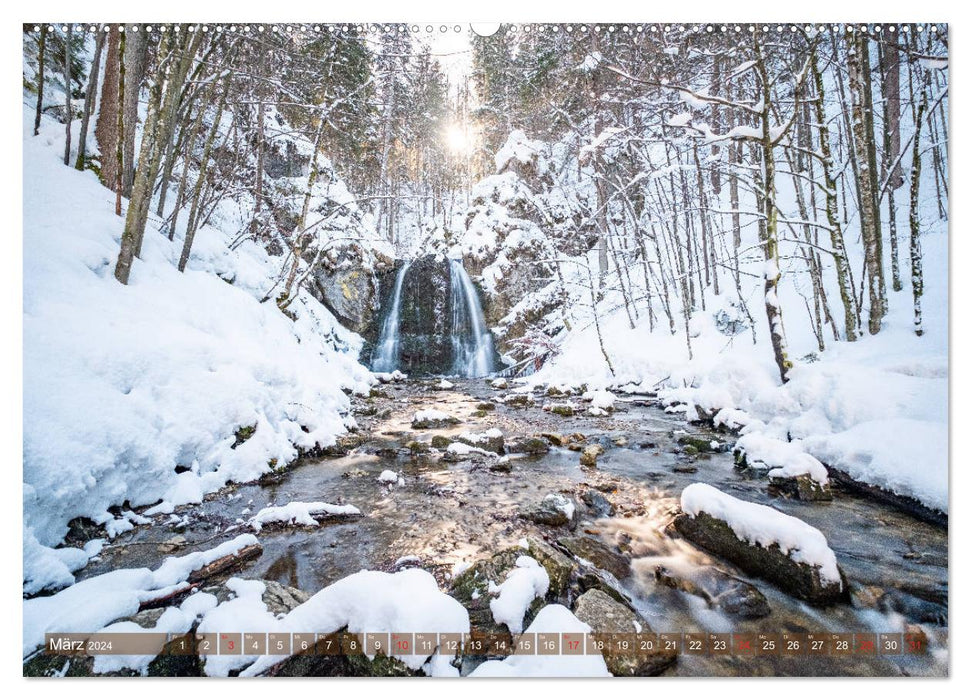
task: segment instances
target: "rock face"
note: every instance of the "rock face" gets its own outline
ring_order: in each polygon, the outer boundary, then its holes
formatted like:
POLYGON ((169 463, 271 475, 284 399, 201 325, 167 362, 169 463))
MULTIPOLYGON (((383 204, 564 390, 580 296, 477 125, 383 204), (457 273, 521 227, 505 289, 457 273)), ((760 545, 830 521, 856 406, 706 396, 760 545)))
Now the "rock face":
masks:
POLYGON ((350 251, 342 251, 340 260, 335 263, 318 265, 308 287, 312 295, 329 309, 343 326, 359 334, 370 335, 376 323, 378 308, 378 287, 376 277, 363 270, 350 251))
POLYGON ((712 606, 741 619, 757 619, 769 615, 771 610, 765 597, 755 586, 713 567, 704 567, 687 575, 681 575, 659 566, 655 573, 656 580, 661 584, 702 598, 712 606))
POLYGON ((559 538, 558 543, 574 555, 591 563, 595 566, 614 575, 618 579, 623 579, 630 575, 632 571, 629 557, 623 554, 616 549, 595 538, 587 536, 559 538))
POLYGON ((768 548, 752 545, 738 538, 727 523, 703 512, 694 517, 684 514, 677 516, 672 524, 679 534, 698 545, 733 563, 747 573, 773 582, 782 589, 812 604, 821 606, 848 600, 848 585, 841 571, 842 582, 823 582, 818 569, 803 563, 796 562, 774 545, 768 548))
MULTIPOLYGON (((592 588, 578 598, 573 611, 576 617, 590 626, 594 634, 620 634, 651 633, 652 631, 646 620, 634 611, 615 600, 602 591, 592 588)), ((677 655, 672 652, 647 654, 642 652, 635 644, 631 651, 623 652, 611 648, 604 652, 604 659, 610 672, 616 676, 653 676, 658 675, 677 661, 677 655)))
MULTIPOLYGON (((452 316, 450 271, 448 262, 444 257, 424 256, 413 261, 402 283, 400 314, 400 369, 407 374, 445 374, 451 370, 453 358, 451 338, 451 322, 452 316)), ((393 280, 391 276, 387 294, 390 297, 393 280)))

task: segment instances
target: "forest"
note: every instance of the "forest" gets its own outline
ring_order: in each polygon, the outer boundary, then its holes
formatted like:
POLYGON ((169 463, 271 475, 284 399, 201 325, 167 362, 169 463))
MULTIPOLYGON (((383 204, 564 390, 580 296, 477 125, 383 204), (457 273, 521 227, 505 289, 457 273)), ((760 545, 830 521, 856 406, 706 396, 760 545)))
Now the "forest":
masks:
POLYGON ((491 27, 445 24, 27 24, 23 26, 24 342, 24 675, 947 675, 949 142, 948 27, 936 24, 504 24, 491 27), (486 632, 493 641, 532 632, 611 632, 614 619, 641 633, 797 631, 894 633, 926 654, 804 659, 602 654, 525 658, 503 651, 304 658, 261 653, 171 660, 163 653, 66 659, 42 653, 46 633, 164 631, 170 639, 199 633, 486 632))

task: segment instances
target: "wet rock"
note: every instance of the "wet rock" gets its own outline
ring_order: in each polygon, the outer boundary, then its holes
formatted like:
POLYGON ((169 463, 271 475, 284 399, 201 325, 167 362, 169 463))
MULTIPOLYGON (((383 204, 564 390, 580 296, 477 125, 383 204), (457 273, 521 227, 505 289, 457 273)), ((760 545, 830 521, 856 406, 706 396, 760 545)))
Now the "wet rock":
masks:
MULTIPOLYGON (((399 313, 399 363, 402 370, 408 373, 445 374, 451 370, 453 355, 451 332, 452 314, 450 264, 444 256, 425 255, 414 260, 402 282, 399 313)), ((382 302, 382 308, 389 308, 394 285, 394 275, 387 275, 387 284, 382 284, 382 302)))
POLYGON ((834 499, 829 483, 821 484, 808 475, 800 475, 793 477, 770 477, 770 489, 797 499, 807 501, 830 501, 834 499))
POLYGON ((393 399, 392 395, 387 391, 383 389, 375 387, 372 387, 369 391, 369 397, 373 399, 393 399))
POLYGON ((166 553, 170 553, 182 548, 188 543, 185 537, 181 535, 177 535, 163 542, 157 547, 159 552, 166 553))
POLYGON ((541 434, 541 437, 554 446, 561 447, 566 445, 569 439, 558 433, 545 432, 541 434))
POLYGON ((415 440, 405 443, 405 448, 408 449, 410 453, 414 455, 426 453, 430 450, 430 444, 415 440))
POLYGON ((449 437, 441 435, 434 435, 431 440, 431 447, 437 449, 442 450, 447 449, 448 445, 454 441, 449 437))
POLYGON ((599 518, 608 517, 612 517, 615 513, 615 506, 601 493, 596 490, 590 489, 586 489, 580 495, 581 501, 591 509, 595 516, 599 518))
MULTIPOLYGON (((593 589, 586 592, 577 599, 573 611, 576 617, 590 626, 594 634, 620 634, 651 633, 652 631, 646 620, 633 610, 619 603, 600 590, 593 589)), ((603 654, 608 670, 616 676, 656 676, 677 662, 677 654, 669 652, 645 653, 634 644, 634 648, 627 652, 618 651, 612 647, 603 654)))
POLYGON ((573 405, 569 404, 554 404, 549 407, 550 412, 561 417, 571 417, 575 415, 575 411, 573 405))
POLYGON ((617 436, 612 439, 615 446, 620 447, 624 447, 628 446, 629 442, 627 437, 623 436, 617 436))
POLYGON ((503 457, 489 465, 489 470, 498 473, 511 473, 512 469, 512 461, 507 457, 503 457))
POLYGON ((464 433, 455 437, 455 441, 460 442, 481 449, 498 454, 505 454, 505 442, 504 437, 498 429, 493 428, 488 430, 483 433, 464 433))
POLYGON ((557 543, 575 556, 589 562, 600 569, 609 572, 618 579, 624 579, 632 573, 630 557, 600 540, 590 536, 558 538, 557 543))
POLYGON ((536 404, 533 398, 530 394, 520 393, 515 394, 508 394, 504 397, 501 400, 504 405, 519 408, 531 407, 536 404))
POLYGON ((771 581, 782 589, 815 605, 825 605, 848 600, 848 585, 841 571, 842 582, 822 581, 818 568, 795 561, 782 552, 777 545, 766 548, 750 544, 738 538, 727 523, 702 512, 694 517, 684 514, 678 515, 673 522, 674 529, 685 538, 735 564, 748 574, 771 581))
POLYGON ((919 623, 923 623, 948 626, 948 611, 947 606, 912 595, 902 591, 889 591, 880 596, 877 602, 877 606, 881 611, 898 613, 909 619, 919 623))
POLYGON ((658 567, 655 572, 656 581, 663 585, 703 598, 709 605, 741 619, 758 619, 769 615, 771 611, 766 598, 756 587, 738 578, 713 567, 704 567, 684 575, 676 573, 664 567, 658 567))
POLYGON ((491 411, 495 410, 495 404, 492 402, 480 402, 476 404, 476 409, 480 411, 491 411))
POLYGON ((716 452, 721 449, 721 443, 708 437, 686 434, 677 436, 677 443, 686 448, 694 448, 695 453, 708 452, 706 453, 716 452))
POLYGON ((576 505, 572 500, 561 494, 549 494, 538 504, 525 508, 519 512, 519 517, 537 524, 559 527, 567 525, 576 525, 576 505))
POLYGON ((511 453, 534 455, 542 455, 548 453, 550 449, 546 441, 539 437, 533 436, 511 438, 507 444, 507 451, 511 453))
POLYGON ((338 457, 345 456, 352 450, 363 444, 366 440, 368 436, 361 434, 348 434, 337 437, 334 444, 323 448, 321 452, 324 456, 331 457, 338 457))
POLYGON ((424 410, 416 413, 411 423, 411 427, 416 430, 423 429, 436 429, 449 427, 460 423, 461 421, 452 416, 436 410, 424 410))
POLYGON ((604 453, 604 448, 598 444, 592 444, 583 448, 580 458, 580 465, 587 467, 596 467, 598 457, 604 453))
POLYGON ((580 573, 576 576, 576 594, 582 594, 590 590, 597 590, 602 592, 617 602, 626 607, 633 609, 630 599, 606 581, 604 577, 600 571, 591 567, 581 567, 580 573))
POLYGON ((573 577, 579 567, 572 559, 544 541, 534 538, 527 538, 527 551, 546 571, 550 579, 550 583, 547 600, 564 602, 573 577))
POLYGON ((698 472, 698 467, 690 465, 677 465, 672 468, 672 472, 676 473, 691 474, 698 472))

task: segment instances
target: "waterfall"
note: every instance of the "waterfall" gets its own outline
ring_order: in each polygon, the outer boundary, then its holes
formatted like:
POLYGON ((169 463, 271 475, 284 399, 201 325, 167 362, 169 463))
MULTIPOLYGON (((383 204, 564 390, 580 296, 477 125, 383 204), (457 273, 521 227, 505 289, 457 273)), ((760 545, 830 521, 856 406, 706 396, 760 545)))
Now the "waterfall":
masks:
POLYGON ((492 372, 495 362, 492 337, 485 323, 482 309, 478 296, 470 278, 460 260, 450 260, 450 282, 451 288, 453 371, 457 375, 467 377, 484 377, 492 372))
POLYGON ((398 368, 399 334, 400 324, 399 320, 402 286, 411 261, 405 261, 397 273, 394 288, 391 307, 383 322, 378 342, 372 355, 372 370, 376 372, 391 372, 398 368))

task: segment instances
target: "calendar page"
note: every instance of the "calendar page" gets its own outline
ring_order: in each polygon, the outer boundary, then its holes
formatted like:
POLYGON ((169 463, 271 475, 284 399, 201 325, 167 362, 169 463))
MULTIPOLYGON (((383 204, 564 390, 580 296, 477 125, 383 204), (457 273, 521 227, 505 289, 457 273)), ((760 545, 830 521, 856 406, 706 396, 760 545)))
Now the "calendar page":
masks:
POLYGON ((22 28, 23 342, 23 675, 30 677, 775 677, 949 676, 949 28, 944 23, 468 23, 424 21, 340 23, 25 23, 22 28))

